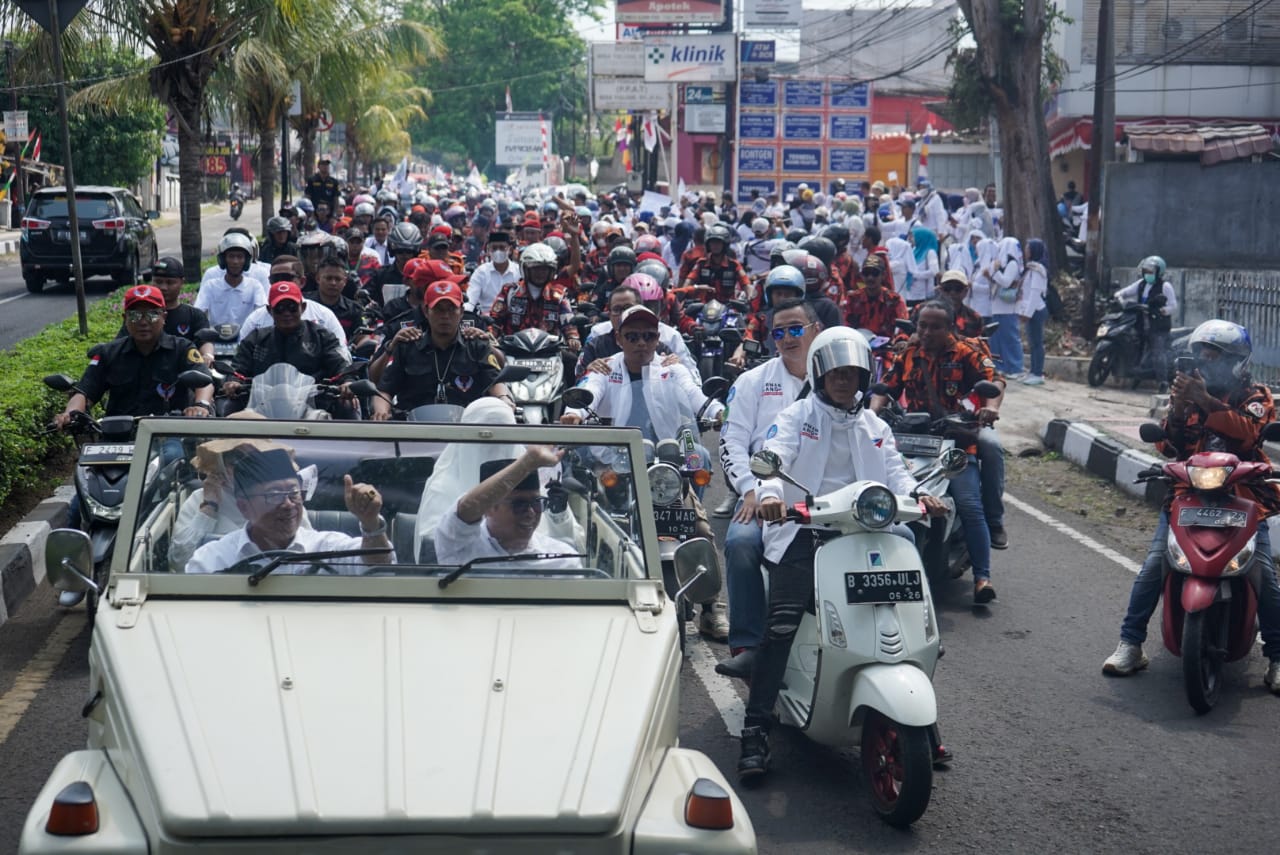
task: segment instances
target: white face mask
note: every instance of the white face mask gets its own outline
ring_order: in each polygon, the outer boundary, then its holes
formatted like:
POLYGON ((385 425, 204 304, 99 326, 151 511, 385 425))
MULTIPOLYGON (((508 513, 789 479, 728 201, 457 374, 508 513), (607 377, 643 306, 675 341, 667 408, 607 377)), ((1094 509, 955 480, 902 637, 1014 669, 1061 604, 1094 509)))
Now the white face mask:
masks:
POLYGON ((491 255, 492 261, 496 264, 505 264, 508 260, 508 252, 504 250, 494 250, 491 255))

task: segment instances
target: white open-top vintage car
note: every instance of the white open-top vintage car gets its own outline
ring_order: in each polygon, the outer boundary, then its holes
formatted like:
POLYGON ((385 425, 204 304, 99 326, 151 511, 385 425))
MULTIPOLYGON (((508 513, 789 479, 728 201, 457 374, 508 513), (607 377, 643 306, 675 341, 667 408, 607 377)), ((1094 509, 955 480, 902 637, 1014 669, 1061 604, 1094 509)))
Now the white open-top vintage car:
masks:
MULTIPOLYGON (((87 695, 88 745, 60 761, 32 807, 21 837, 21 852, 172 853, 197 849, 231 853, 530 853, 754 853, 753 825, 729 784, 706 755, 677 746, 680 655, 674 604, 664 592, 649 489, 643 476, 605 497, 592 470, 604 458, 620 473, 645 472, 639 432, 612 428, 157 419, 141 422, 111 574, 93 627, 87 695), (459 541, 455 502, 480 481, 483 461, 518 459, 527 443, 565 450, 561 463, 537 469, 537 497, 486 510, 483 524, 459 541), (324 551, 274 552, 271 559, 237 560, 257 547, 229 554, 217 537, 240 537, 263 503, 279 509, 302 505, 298 523, 324 551), (499 514, 538 515, 539 555, 495 557, 478 546, 499 514), (280 457, 284 449, 298 488, 254 493, 249 462, 280 457), (365 498, 378 490, 385 535, 353 513, 346 474, 365 498), (200 509, 205 484, 220 501, 200 509), (474 546, 479 562, 460 561, 474 546)), ((91 566, 86 536, 63 529, 50 535, 46 563, 54 586, 85 591, 91 566)), ((695 601, 719 583, 706 541, 689 541, 679 556, 680 574, 695 601)))

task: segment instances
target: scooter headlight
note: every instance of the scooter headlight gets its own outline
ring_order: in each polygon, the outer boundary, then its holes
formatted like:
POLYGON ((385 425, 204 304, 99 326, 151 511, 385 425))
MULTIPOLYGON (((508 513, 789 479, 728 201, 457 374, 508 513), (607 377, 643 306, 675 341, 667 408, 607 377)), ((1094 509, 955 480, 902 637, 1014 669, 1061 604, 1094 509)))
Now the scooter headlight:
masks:
POLYGON ((885 487, 874 485, 861 491, 855 503, 853 514, 855 519, 864 526, 877 529, 886 527, 893 522, 897 509, 897 502, 892 492, 885 487))
POLYGON ((1167 537, 1167 546, 1166 551, 1167 559, 1172 568, 1178 572, 1187 573, 1191 573, 1191 566, 1189 560, 1181 547, 1178 543, 1174 532, 1170 530, 1167 537))
POLYGON ((680 499, 682 492, 682 479, 678 470, 669 464, 661 463, 651 466, 648 470, 648 475, 651 495, 654 504, 662 506, 674 504, 680 499))
POLYGON ((1247 571, 1255 552, 1256 546, 1256 535, 1254 535, 1223 569, 1222 573, 1223 577, 1241 575, 1247 571))
POLYGON ((1226 466, 1207 467, 1193 466, 1187 466, 1188 477, 1193 487, 1200 490, 1217 490, 1223 486, 1234 467, 1226 466))
POLYGON ((823 612, 828 638, 833 647, 847 648, 847 638, 837 609, 831 601, 823 601, 823 612))
POLYGON ((1095 335, 1095 339, 1103 339, 1110 333, 1111 329, 1110 325, 1105 323, 1098 326, 1095 335))
POLYGON ((95 499, 92 495, 85 493, 83 497, 88 508, 92 516, 102 519, 106 521, 115 522, 119 521, 122 515, 123 505, 109 506, 104 504, 95 499))

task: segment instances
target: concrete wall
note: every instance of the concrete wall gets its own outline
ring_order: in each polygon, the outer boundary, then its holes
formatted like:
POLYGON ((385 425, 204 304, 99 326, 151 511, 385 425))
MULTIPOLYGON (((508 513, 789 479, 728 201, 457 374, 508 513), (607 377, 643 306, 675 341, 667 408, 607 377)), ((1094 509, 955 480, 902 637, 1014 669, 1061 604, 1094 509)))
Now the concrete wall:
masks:
POLYGON ((1103 268, 1135 265, 1147 255, 1162 255, 1170 268, 1249 269, 1280 269, 1280 205, 1276 204, 1276 193, 1280 188, 1280 163, 1233 162, 1205 168, 1197 162, 1159 161, 1107 164, 1104 179, 1103 268))

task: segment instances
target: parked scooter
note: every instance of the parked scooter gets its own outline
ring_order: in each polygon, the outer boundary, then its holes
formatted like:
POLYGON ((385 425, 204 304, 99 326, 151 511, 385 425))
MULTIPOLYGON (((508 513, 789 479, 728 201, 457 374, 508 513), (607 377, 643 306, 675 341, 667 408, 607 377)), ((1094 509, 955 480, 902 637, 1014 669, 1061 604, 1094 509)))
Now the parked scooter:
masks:
MULTIPOLYGON (((1209 712, 1219 698, 1224 662, 1241 660, 1251 652, 1256 634, 1259 570, 1255 558, 1256 532, 1265 522, 1256 503, 1235 494, 1237 487, 1265 482, 1276 483, 1275 472, 1268 463, 1240 461, 1236 456, 1219 450, 1194 454, 1187 460, 1162 464, 1139 473, 1137 483, 1159 479, 1175 490, 1169 510, 1169 532, 1165 562, 1162 629, 1166 649, 1182 658, 1184 687, 1190 704, 1200 715, 1209 712)), ((1166 432, 1158 425, 1150 423, 1139 426, 1142 440, 1153 443, 1163 440, 1166 432)), ((1280 422, 1266 425, 1262 438, 1271 442, 1280 439, 1280 422)))
MULTIPOLYGON (((1153 380, 1159 383, 1167 383, 1172 379, 1173 349, 1165 362, 1171 372, 1165 377, 1156 377, 1143 331, 1142 315, 1151 310, 1135 301, 1127 301, 1119 304, 1117 310, 1104 315, 1097 329, 1095 350, 1088 369, 1087 379, 1090 386, 1099 387, 1111 376, 1130 380, 1134 389, 1144 380, 1153 380)), ((1169 342, 1187 338, 1192 328, 1174 328, 1169 334, 1169 342)))
MULTIPOLYGON (((934 753, 930 733, 937 720, 937 704, 931 680, 938 659, 940 635, 927 577, 918 554, 907 539, 888 533, 889 525, 919 521, 925 514, 916 498, 895 495, 886 487, 873 481, 858 481, 816 498, 781 469, 781 459, 773 452, 761 451, 751 457, 751 471, 759 478, 780 478, 806 492, 805 500, 788 510, 787 519, 823 527, 840 535, 819 545, 814 554, 815 613, 805 613, 793 644, 778 705, 779 719, 820 744, 841 748, 858 741, 872 805, 882 819, 894 826, 907 826, 923 815, 931 797, 934 753)), ((678 563, 676 576, 684 583, 690 569, 678 563)))

